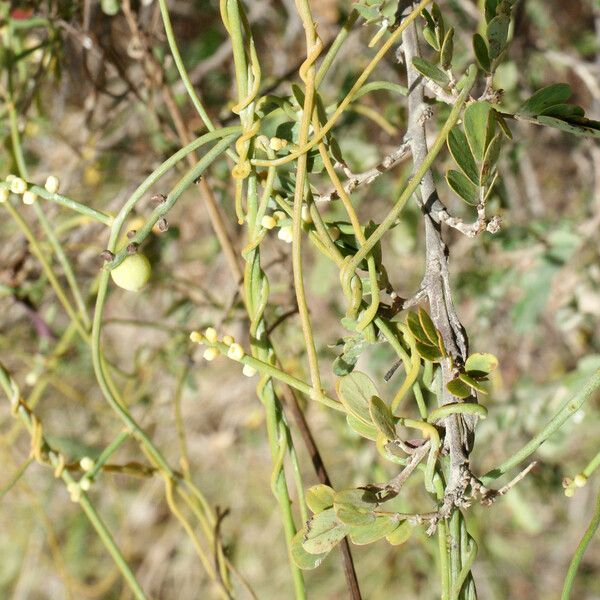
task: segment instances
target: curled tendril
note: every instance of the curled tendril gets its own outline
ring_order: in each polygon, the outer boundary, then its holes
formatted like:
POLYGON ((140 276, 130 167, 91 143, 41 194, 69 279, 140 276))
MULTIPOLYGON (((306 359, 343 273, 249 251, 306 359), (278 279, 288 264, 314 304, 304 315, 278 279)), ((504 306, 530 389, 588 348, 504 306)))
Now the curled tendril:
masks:
POLYGON ((299 75, 302 81, 306 83, 308 78, 308 71, 314 64, 323 50, 323 43, 321 39, 317 36, 313 45, 307 55, 307 57, 300 67, 299 70, 299 75))

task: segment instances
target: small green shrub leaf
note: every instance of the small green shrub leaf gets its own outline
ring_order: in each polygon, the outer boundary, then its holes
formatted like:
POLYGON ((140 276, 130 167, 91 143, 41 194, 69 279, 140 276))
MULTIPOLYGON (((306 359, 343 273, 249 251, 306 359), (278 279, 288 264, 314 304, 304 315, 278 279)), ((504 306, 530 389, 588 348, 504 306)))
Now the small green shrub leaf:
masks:
POLYGON ((372 424, 368 424, 357 418, 349 414, 346 418, 348 424, 351 429, 359 435, 373 441, 377 440, 378 431, 376 427, 372 424))
POLYGON ((378 395, 377 389, 369 377, 365 374, 361 372, 354 372, 337 380, 336 387, 339 399, 349 413, 357 419, 363 421, 366 425, 371 425, 371 420, 369 410, 369 405, 371 397, 378 395))
POLYGON ((442 353, 439 347, 437 347, 417 341, 416 344, 416 348, 418 353, 422 358, 431 362, 435 362, 442 357, 442 353))
POLYGON ((347 525, 358 526, 367 525, 373 523, 376 517, 374 512, 379 504, 376 494, 374 492, 360 488, 337 491, 334 496, 334 509, 338 519, 343 523, 347 525))
POLYGON ((447 86, 449 83, 449 78, 446 73, 436 66, 419 57, 412 58, 414 67, 422 74, 429 79, 437 83, 443 87, 447 86))
POLYGON ((476 205, 479 203, 479 188, 475 185, 461 172, 454 170, 447 171, 446 178, 448 184, 454 192, 469 204, 476 205))
POLYGON ((471 388, 459 378, 457 378, 448 382, 447 387, 448 391, 455 396, 459 398, 468 398, 471 394, 471 388))
POLYGON ((471 103, 465 110, 463 119, 465 134, 474 159, 478 162, 482 162, 488 144, 491 139, 491 135, 493 128, 492 113, 491 106, 488 102, 482 101, 471 103))
POLYGON ((465 371, 472 376, 478 373, 486 376, 498 367, 498 361, 497 357, 490 353, 472 353, 467 359, 465 363, 465 371))
POLYGON ((502 133, 497 133, 489 144, 481 167, 480 180, 480 186, 486 186, 494 172, 496 165, 498 161, 502 144, 502 133))
POLYGON ((541 114, 549 108, 556 105, 564 104, 571 97, 572 93, 571 87, 567 84, 562 83, 560 84, 553 84, 542 88, 536 92, 525 102, 521 106, 517 112, 526 116, 536 116, 541 114))
POLYGON ((489 47, 489 56, 492 60, 498 57, 504 49, 506 47, 510 22, 510 17, 504 14, 500 14, 493 18, 487 25, 487 36, 489 47))
POLYGON ((348 527, 341 522, 337 517, 334 509, 330 508, 313 516, 306 524, 303 538, 302 546, 306 552, 317 555, 324 554, 328 552, 348 534, 348 527))
POLYGON ((473 47, 475 56, 478 63, 482 70, 487 73, 491 73, 491 63, 488 50, 487 44, 484 39, 480 34, 477 33, 473 35, 473 47))
POLYGON ((488 394, 486 388, 477 380, 469 375, 465 373, 460 373, 459 376, 460 380, 472 388, 484 394, 488 394))
POLYGON ((435 346, 438 344, 438 333, 436 328, 434 324, 429 315, 423 308, 419 307, 418 312, 418 317, 423 330, 427 336, 427 340, 424 340, 435 346))
POLYGON ((582 107, 572 104, 556 104, 542 111, 541 115, 553 117, 566 120, 579 117, 584 117, 585 113, 584 109, 582 107))
POLYGON ((418 316, 415 312, 410 312, 407 317, 407 324, 410 331, 418 341, 421 341, 422 343, 429 344, 430 342, 429 338, 422 326, 420 320, 418 316))
POLYGON ((587 137, 600 138, 600 121, 597 121, 580 117, 579 118, 575 117, 567 121, 553 117, 541 115, 536 119, 540 124, 555 128, 582 137, 587 137))
POLYGON ((443 69, 450 69, 454 50, 454 28, 450 28, 446 33, 443 42, 440 53, 440 62, 443 69))
POLYGON ((434 50, 439 51, 440 49, 435 32, 433 29, 427 26, 423 31, 423 37, 427 42, 434 50))
POLYGON ((397 420, 392 414, 390 409, 383 400, 376 396, 371 398, 370 407, 370 413, 372 421, 378 430, 389 440, 394 440, 397 436, 395 427, 397 420))
POLYGON ((323 484, 319 484, 309 487, 305 494, 305 499, 308 506, 313 513, 318 513, 333 506, 334 491, 330 486, 323 484))
POLYGON ((448 147, 453 158, 456 163, 461 170, 469 179, 473 184, 477 185, 479 181, 479 171, 476 165, 475 160, 469 146, 464 132, 458 127, 453 127, 449 133, 447 141, 448 147))
POLYGON ((306 551, 303 546, 305 530, 301 528, 294 537, 291 544, 291 554, 294 562, 301 570, 309 570, 314 569, 319 566, 324 559, 328 554, 328 552, 324 552, 319 554, 312 554, 306 551))
POLYGON ((349 535, 352 542, 357 545, 365 545, 376 541, 388 535, 398 527, 398 517, 394 515, 382 515, 377 517, 371 524, 360 526, 351 526, 349 530, 349 535))
POLYGON ((397 528, 386 536, 386 540, 392 545, 400 545, 405 543, 411 536, 413 531, 413 527, 408 521, 404 521, 399 524, 397 528))

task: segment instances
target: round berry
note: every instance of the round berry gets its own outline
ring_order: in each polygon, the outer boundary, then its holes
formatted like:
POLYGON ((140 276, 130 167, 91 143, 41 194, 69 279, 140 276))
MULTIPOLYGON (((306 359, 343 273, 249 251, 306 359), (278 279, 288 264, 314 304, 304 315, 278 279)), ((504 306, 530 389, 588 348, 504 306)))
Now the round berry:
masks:
POLYGON ((111 276, 115 284, 126 290, 136 292, 142 289, 149 280, 151 273, 151 266, 149 261, 145 255, 137 253, 126 257, 120 265, 111 270, 111 276))

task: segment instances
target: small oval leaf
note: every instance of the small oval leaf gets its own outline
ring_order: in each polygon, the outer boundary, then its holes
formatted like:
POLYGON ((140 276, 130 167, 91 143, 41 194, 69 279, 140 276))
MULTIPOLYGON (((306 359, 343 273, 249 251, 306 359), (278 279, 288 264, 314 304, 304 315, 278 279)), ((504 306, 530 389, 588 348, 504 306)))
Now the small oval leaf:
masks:
POLYGON ((348 527, 341 522, 337 517, 333 507, 313 516, 306 524, 302 544, 305 551, 311 554, 322 554, 328 552, 348 534, 348 527))
POLYGON ((351 526, 349 530, 349 536, 352 542, 357 545, 365 545, 376 541, 388 535, 398 527, 398 517, 395 515, 383 515, 377 517, 374 522, 368 525, 358 526, 351 526))
POLYGON ((482 373, 487 375, 498 367, 498 360, 496 356, 490 353, 472 353, 467 359, 465 363, 465 369, 467 373, 471 374, 471 372, 482 373))
POLYGON ((372 424, 366 424, 361 420, 356 418, 352 415, 347 415, 346 419, 349 426, 353 431, 362 437, 373 441, 377 440, 378 431, 376 427, 372 424))
POLYGON ((324 552, 319 554, 312 554, 307 552, 302 545, 304 541, 305 530, 301 529, 293 538, 291 545, 291 554, 294 562, 301 570, 310 570, 318 567, 328 554, 328 552, 324 552))
POLYGON ((319 484, 309 487, 305 494, 305 499, 308 506, 313 513, 318 513, 333 506, 334 491, 330 486, 323 484, 319 484))
POLYGON ((369 403, 372 396, 378 395, 377 389, 372 381, 366 374, 357 371, 337 380, 336 385, 336 390, 339 398, 349 414, 368 425, 372 424, 369 411, 369 403))
POLYGON ((360 488, 354 489, 342 490, 334 494, 334 509, 338 519, 346 525, 359 526, 371 524, 375 521, 376 516, 374 512, 379 505, 378 498, 374 492, 360 488))
POLYGON ((438 67, 430 63, 419 57, 415 57, 413 60, 414 67, 422 74, 429 79, 444 87, 448 85, 450 81, 448 75, 438 67))
POLYGON ((489 74, 491 71, 491 64, 489 56, 488 49, 487 45, 484 39, 480 34, 477 33, 473 35, 473 43, 474 53, 478 63, 482 70, 489 74))
POLYGON ((471 396, 471 388, 459 378, 456 378, 447 383, 447 387, 448 391, 453 395, 459 398, 466 398, 471 396))
POLYGON ((395 427, 397 420, 392 414, 390 409, 383 400, 376 396, 371 399, 370 408, 370 412, 373 423, 382 434, 389 440, 394 440, 397 436, 395 427))
POLYGON ((464 133, 459 127, 453 127, 448 136, 447 145, 454 160, 463 173, 466 175, 473 184, 477 185, 479 181, 479 172, 464 133))
POLYGON ((413 526, 407 521, 402 521, 399 525, 395 530, 386 536, 386 540, 392 545, 400 545, 405 543, 411 537, 413 530, 413 526))
POLYGON ((446 175, 446 179, 448 184, 453 191, 470 205, 476 205, 480 202, 479 193, 479 187, 475 185, 461 172, 453 170, 449 170, 446 175))

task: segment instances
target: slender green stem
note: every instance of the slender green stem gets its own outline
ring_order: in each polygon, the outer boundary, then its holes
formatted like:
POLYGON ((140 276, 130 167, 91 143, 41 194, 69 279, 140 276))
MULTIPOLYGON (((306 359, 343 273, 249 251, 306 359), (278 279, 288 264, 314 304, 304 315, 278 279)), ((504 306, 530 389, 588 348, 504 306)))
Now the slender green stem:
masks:
POLYGON ((543 429, 528 443, 520 450, 502 464, 486 473, 481 479, 483 484, 487 485, 492 481, 500 477, 508 471, 516 466, 527 458, 532 454, 549 438, 574 414, 578 411, 581 407, 600 387, 600 369, 598 369, 592 375, 585 385, 572 396, 565 401, 543 429))
POLYGON ((569 566, 562 591, 561 600, 570 600, 572 589, 577 571, 582 561, 585 552, 589 544, 600 526, 600 491, 596 498, 595 509, 590 523, 577 547, 569 566))
MULTIPOLYGON (((150 216, 129 241, 129 243, 141 244, 147 238, 155 224, 171 209, 181 196, 202 174, 214 160, 224 152, 235 140, 236 134, 225 137, 218 142, 210 151, 206 152, 198 163, 186 172, 167 196, 165 200, 155 207, 150 216)), ((133 206, 125 213, 122 209, 117 216, 111 232, 108 249, 114 252, 118 239, 118 231, 123 221, 133 206)), ((105 265, 106 269, 111 269, 119 265, 128 255, 127 246, 115 255, 113 260, 105 265)), ((217 133, 206 134, 214 137, 217 133)))
MULTIPOLYGON (((84 512, 119 569, 134 595, 139 600, 146 600, 146 596, 126 560, 119 549, 108 529, 91 503, 85 493, 81 491, 79 503, 84 512)), ((24 406, 20 406, 20 394, 16 385, 4 367, 0 364, 0 384, 11 403, 14 411, 23 422, 31 433, 33 430, 32 413, 24 406)), ((60 455, 50 447, 46 439, 42 435, 39 441, 44 448, 52 465, 56 467, 61 464, 60 455)), ((62 469, 61 476, 66 485, 77 483, 66 469, 62 469)))
POLYGON ((0 500, 8 493, 21 478, 25 473, 30 465, 34 462, 34 457, 29 457, 19 466, 15 472, 10 478, 8 482, 0 489, 0 500))
POLYGON ((358 13, 356 10, 352 10, 349 14, 322 61, 315 77, 315 86, 319 87, 322 81, 329 70, 341 47, 348 37, 351 30, 358 18, 358 13))

